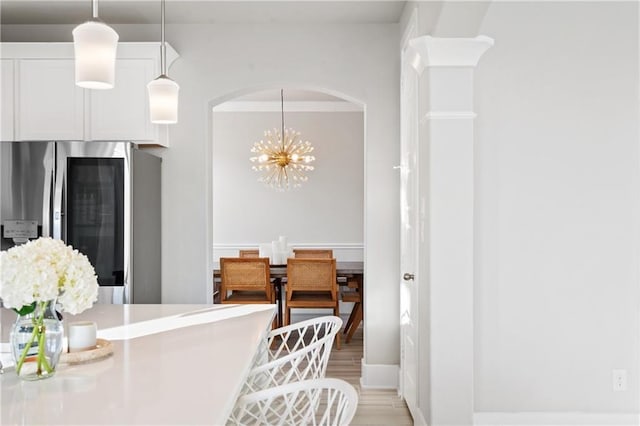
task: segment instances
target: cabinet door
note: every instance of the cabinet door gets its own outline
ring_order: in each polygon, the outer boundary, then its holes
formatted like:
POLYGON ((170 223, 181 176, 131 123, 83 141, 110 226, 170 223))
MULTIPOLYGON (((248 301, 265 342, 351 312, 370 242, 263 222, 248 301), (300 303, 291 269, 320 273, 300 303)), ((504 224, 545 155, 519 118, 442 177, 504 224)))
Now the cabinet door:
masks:
POLYGON ((17 131, 17 140, 82 140, 84 131, 84 90, 75 85, 74 59, 23 59, 18 61, 18 89, 16 94, 18 98, 17 131))
POLYGON ((5 141, 11 141, 15 140, 14 131, 14 61, 9 59, 2 59, 0 62, 0 140, 5 141))
POLYGON ((154 61, 150 59, 118 59, 116 63, 116 80, 114 89, 103 91, 91 91, 91 101, 90 140, 121 140, 148 141, 157 139, 154 126, 150 122, 147 90, 145 85, 154 78, 154 61))

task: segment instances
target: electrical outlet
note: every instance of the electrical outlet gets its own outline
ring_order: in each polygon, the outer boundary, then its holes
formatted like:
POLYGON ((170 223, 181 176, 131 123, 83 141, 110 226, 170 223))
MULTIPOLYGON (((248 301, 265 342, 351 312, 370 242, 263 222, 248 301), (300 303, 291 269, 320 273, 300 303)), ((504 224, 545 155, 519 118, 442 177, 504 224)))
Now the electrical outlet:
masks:
POLYGON ((612 377, 613 391, 619 392, 623 391, 627 391, 627 371, 620 369, 612 370, 612 377))

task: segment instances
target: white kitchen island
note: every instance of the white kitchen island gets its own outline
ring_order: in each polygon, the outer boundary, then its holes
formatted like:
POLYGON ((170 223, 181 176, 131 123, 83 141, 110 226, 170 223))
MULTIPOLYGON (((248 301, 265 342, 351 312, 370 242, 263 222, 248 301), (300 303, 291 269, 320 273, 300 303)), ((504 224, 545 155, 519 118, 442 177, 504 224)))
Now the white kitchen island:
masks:
MULTIPOLYGON (((65 424, 70 425, 107 424, 112 425, 188 425, 224 425, 259 348, 269 330, 275 313, 275 305, 96 305, 91 309, 77 316, 65 315, 64 323, 80 320, 92 320, 98 324, 98 337, 111 340, 114 350, 113 355, 101 360, 83 364, 60 364, 54 377, 34 382, 22 381, 11 367, 0 376, 1 425, 65 424)), ((0 312, 2 326, 1 341, 8 342, 10 329, 16 317, 13 311, 2 308, 0 312)))

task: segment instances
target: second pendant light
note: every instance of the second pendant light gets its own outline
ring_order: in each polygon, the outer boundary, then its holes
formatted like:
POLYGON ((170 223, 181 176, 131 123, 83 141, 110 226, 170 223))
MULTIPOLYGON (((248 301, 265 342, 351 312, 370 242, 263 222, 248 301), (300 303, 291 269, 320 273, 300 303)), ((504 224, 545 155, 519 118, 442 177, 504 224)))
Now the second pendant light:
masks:
POLYGON ((161 124, 173 124, 178 122, 178 99, 179 85, 167 76, 166 63, 165 24, 165 0, 161 0, 161 74, 155 79, 148 83, 147 87, 149 96, 150 118, 152 123, 161 124))

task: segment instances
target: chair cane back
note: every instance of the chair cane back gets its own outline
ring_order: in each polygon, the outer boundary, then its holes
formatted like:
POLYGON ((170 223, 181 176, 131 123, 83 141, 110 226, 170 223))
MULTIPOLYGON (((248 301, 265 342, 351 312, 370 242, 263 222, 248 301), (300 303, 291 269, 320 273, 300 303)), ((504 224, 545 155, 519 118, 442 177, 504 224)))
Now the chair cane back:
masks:
POLYGON ((268 304, 275 303, 275 293, 272 288, 270 280, 270 267, 268 258, 220 258, 221 282, 221 303, 263 303, 268 304))

